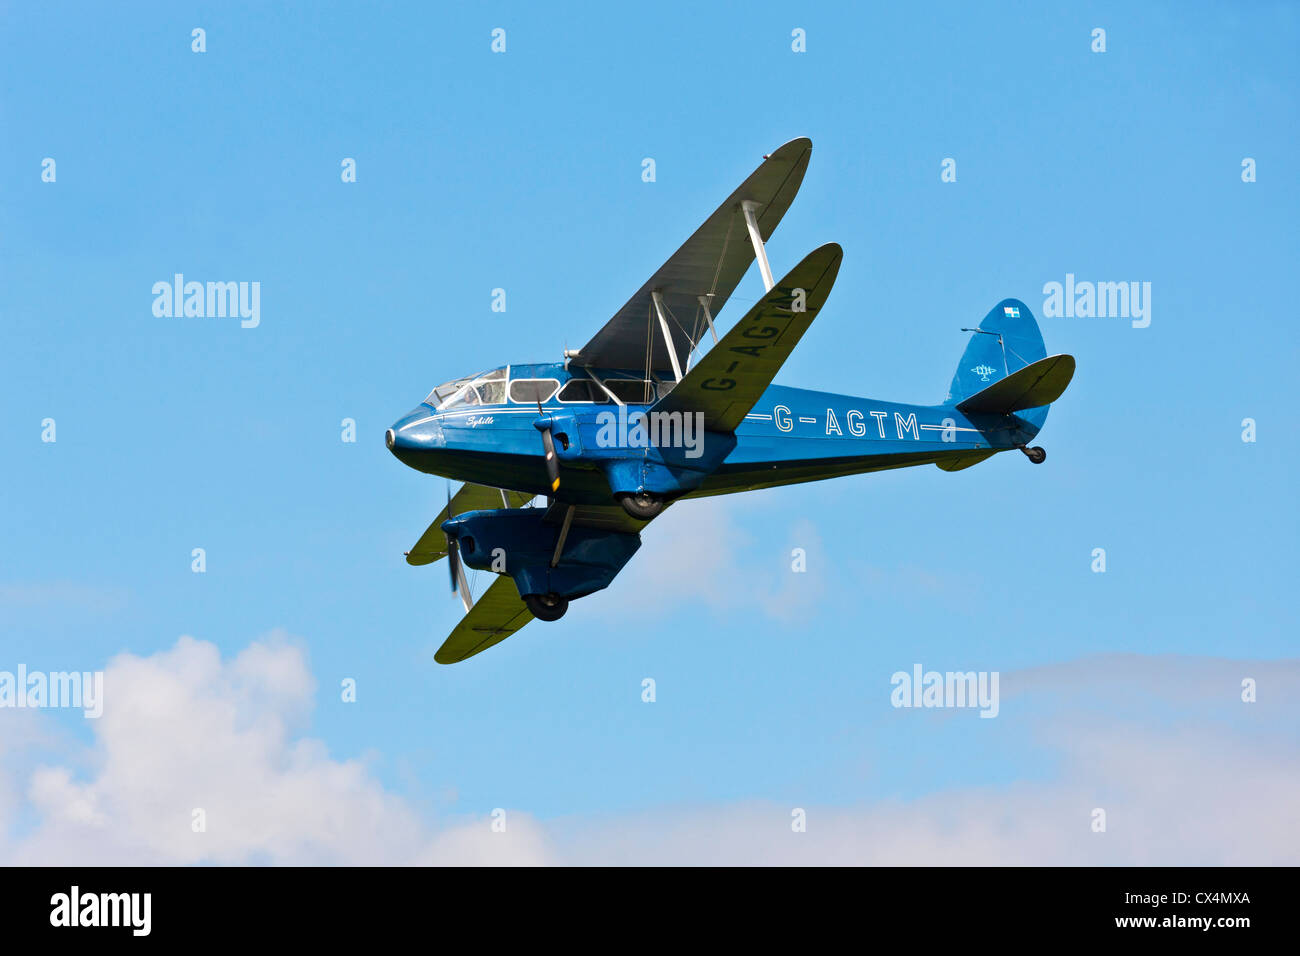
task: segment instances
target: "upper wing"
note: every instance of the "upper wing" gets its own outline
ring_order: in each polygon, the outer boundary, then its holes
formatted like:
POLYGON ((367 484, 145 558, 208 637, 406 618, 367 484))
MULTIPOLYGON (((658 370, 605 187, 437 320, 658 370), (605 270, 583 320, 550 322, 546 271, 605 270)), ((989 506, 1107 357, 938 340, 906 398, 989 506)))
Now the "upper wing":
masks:
POLYGON ((502 507, 521 507, 531 499, 532 495, 475 484, 467 483, 461 487, 424 532, 413 548, 406 555, 407 563, 413 565, 427 565, 447 555, 446 535, 442 531, 440 525, 452 514, 460 514, 473 510, 483 510, 502 507))
POLYGON ((602 368, 642 369, 647 359, 647 334, 653 339, 650 361, 652 371, 671 370, 672 363, 657 322, 647 322, 653 314, 652 292, 661 292, 678 360, 681 365, 706 326, 698 297, 707 296, 711 314, 716 317, 755 257, 739 204, 746 199, 761 204, 755 215, 763 241, 768 240, 798 192, 810 157, 811 140, 799 137, 775 150, 578 353, 580 365, 602 368))
POLYGON ((520 597, 513 579, 507 575, 500 575, 478 599, 435 654, 435 662, 442 664, 450 664, 462 661, 500 642, 526 625, 533 617, 520 597))
POLYGON ((708 431, 733 432, 759 399, 826 301, 842 262, 842 249, 837 243, 828 243, 809 254, 778 282, 650 411, 703 412, 708 431), (793 311, 802 298, 803 311, 793 311))

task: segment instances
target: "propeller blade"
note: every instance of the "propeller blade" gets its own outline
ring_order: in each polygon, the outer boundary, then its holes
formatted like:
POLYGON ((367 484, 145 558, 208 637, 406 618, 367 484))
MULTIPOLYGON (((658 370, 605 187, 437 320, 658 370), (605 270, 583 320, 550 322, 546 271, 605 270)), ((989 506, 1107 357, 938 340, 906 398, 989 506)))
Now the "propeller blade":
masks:
MULTIPOLYGON (((550 489, 552 493, 558 490, 560 483, 560 473, 558 459, 556 455, 553 436, 550 427, 541 430, 545 456, 545 462, 550 489)), ((544 414, 540 400, 537 401, 539 416, 544 416, 544 414)))
POLYGON ((447 536, 448 555, 447 553, 450 579, 450 589, 453 594, 457 593, 458 587, 458 575, 460 560, 458 542, 454 537, 447 536))
MULTIPOLYGON (((446 535, 447 552, 451 589, 452 593, 460 595, 466 614, 470 611, 473 605, 473 601, 459 552, 459 543, 457 538, 451 535, 446 535)), ((447 490, 448 501, 447 506, 448 519, 455 517, 451 510, 452 500, 449 484, 447 490)))
POLYGON ((548 428, 542 434, 547 472, 551 491, 555 492, 560 487, 559 463, 555 451, 554 442, 551 432, 548 428))
MULTIPOLYGON (((453 594, 457 592, 457 577, 455 566, 459 561, 458 543, 452 536, 446 535, 450 581, 450 587, 453 594)), ((446 511, 448 519, 452 518, 451 510, 452 498, 449 483, 446 487, 447 502, 446 511)))

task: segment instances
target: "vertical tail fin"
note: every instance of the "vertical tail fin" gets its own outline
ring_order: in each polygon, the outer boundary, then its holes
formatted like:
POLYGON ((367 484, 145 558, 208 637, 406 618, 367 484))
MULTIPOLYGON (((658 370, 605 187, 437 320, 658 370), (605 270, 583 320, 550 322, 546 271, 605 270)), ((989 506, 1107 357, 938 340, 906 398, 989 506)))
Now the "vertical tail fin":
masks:
POLYGON ((947 402, 956 404, 1047 355, 1045 345, 1037 323, 1028 307, 1019 299, 1003 299, 987 314, 973 333, 960 361, 950 387, 947 402))

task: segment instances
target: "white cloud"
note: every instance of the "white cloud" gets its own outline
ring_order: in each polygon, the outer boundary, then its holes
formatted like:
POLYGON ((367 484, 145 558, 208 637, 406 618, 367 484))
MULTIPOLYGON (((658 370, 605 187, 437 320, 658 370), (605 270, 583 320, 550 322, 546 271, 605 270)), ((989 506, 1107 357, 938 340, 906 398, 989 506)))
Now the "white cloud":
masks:
POLYGON ((0 835, 0 862, 23 864, 277 863, 282 864, 534 864, 561 863, 707 864, 1300 864, 1300 762, 1297 758, 1298 663, 1114 656, 1006 674, 1008 700, 1025 691, 1069 701, 1038 726, 1044 757, 1060 769, 1053 781, 962 787, 909 802, 879 801, 844 807, 807 806, 808 832, 791 832, 791 805, 762 802, 553 820, 543 825, 521 810, 507 809, 507 832, 492 833, 489 816, 453 822, 425 820, 409 801, 386 790, 362 762, 332 759, 322 741, 300 734, 316 688, 301 647, 277 633, 224 662, 214 645, 188 638, 153 656, 119 655, 105 669, 105 710, 88 753, 58 740, 59 759, 37 765, 16 758, 36 747, 47 753, 54 739, 36 736, 28 715, 0 712, 0 835), (1243 671, 1258 680, 1260 703, 1242 704, 1237 691, 1243 671), (1147 699, 1156 710, 1135 714, 1114 708, 1114 695, 1147 699), (1107 810, 1107 833, 1093 833, 1090 824, 1094 806, 1107 810), (191 812, 200 806, 207 814, 206 833, 191 832, 191 812), (37 823, 15 836, 21 809, 37 823))
POLYGON ((792 619, 823 596, 832 569, 828 567, 822 542, 814 524, 804 518, 787 522, 787 544, 760 552, 755 550, 755 539, 747 526, 751 521, 767 527, 773 521, 769 512, 719 497, 682 501, 666 511, 653 525, 653 534, 644 534, 642 547, 625 573, 611 585, 611 591, 635 587, 640 593, 651 596, 654 607, 676 609, 707 608, 718 612, 757 605, 768 615, 781 619, 792 619), (800 574, 792 570, 793 548, 804 549, 807 570, 800 574))
POLYGON ((315 687, 302 650, 282 635, 273 635, 223 663, 215 645, 183 636, 173 649, 145 658, 124 653, 105 669, 105 714, 92 724, 95 738, 90 771, 83 779, 68 766, 38 766, 28 774, 24 795, 40 820, 35 829, 4 849, 3 857, 17 864, 307 863, 503 862, 509 848, 522 849, 522 859, 535 858, 537 840, 525 814, 513 814, 511 833, 492 834, 486 819, 435 835, 402 799, 385 791, 362 762, 331 760, 322 741, 294 735, 291 729, 307 717, 315 687), (195 808, 206 814, 206 832, 194 833, 191 825, 195 808))
POLYGON ((1212 739, 1199 733, 1141 734, 1128 726, 1083 734, 1070 743, 1063 780, 1050 784, 1016 784, 1004 787, 969 787, 908 802, 894 800, 847 808, 806 806, 807 831, 791 832, 792 805, 752 803, 679 813, 651 813, 596 822, 569 820, 552 825, 567 862, 672 865, 1294 865, 1300 862, 1300 774, 1294 751, 1258 752, 1243 748, 1241 739, 1212 739), (1092 832, 1092 810, 1105 809, 1107 832, 1092 832))

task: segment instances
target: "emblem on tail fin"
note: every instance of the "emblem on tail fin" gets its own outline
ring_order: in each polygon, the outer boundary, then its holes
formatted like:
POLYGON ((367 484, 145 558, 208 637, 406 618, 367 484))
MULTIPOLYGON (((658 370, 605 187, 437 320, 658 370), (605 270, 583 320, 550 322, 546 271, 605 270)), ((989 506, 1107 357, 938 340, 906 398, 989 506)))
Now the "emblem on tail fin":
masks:
POLYGON ((981 364, 971 369, 972 372, 981 376, 981 382, 989 382, 989 376, 995 373, 998 370, 985 364, 981 364))

